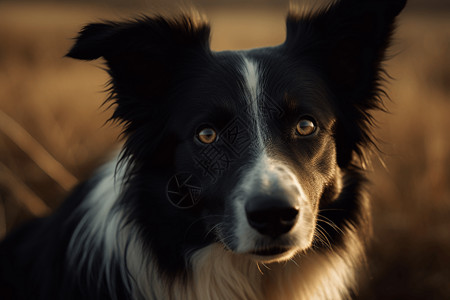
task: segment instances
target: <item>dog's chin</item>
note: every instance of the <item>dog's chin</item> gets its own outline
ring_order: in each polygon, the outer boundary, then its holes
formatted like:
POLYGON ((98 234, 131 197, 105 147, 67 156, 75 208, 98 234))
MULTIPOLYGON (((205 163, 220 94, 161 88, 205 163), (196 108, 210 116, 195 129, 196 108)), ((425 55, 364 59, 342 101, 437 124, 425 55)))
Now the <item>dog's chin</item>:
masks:
POLYGON ((257 262, 266 263, 281 262, 286 261, 290 259, 298 252, 298 248, 278 247, 271 247, 273 248, 268 248, 256 250, 249 252, 251 258, 257 262))
POLYGON ((224 250, 229 251, 229 252, 239 256, 244 256, 259 263, 270 263, 281 262, 289 260, 293 257, 302 249, 294 246, 277 246, 261 248, 243 252, 233 250, 232 248, 225 244, 222 244, 224 250))

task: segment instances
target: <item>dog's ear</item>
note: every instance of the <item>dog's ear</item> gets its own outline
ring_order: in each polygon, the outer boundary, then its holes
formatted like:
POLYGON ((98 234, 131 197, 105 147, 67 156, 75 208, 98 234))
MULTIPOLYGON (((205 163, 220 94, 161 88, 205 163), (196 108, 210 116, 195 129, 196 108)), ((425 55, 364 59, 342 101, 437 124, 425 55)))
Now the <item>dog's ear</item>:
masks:
POLYGON ((110 52, 115 51, 114 45, 111 45, 114 39, 117 29, 121 25, 110 22, 108 23, 93 23, 84 27, 79 34, 74 45, 66 55, 68 57, 86 60, 93 60, 109 54, 110 52))
POLYGON ((93 23, 83 28, 76 40, 75 44, 66 56, 78 59, 91 60, 104 57, 111 79, 112 98, 118 105, 112 119, 121 120, 131 126, 130 122, 139 124, 139 115, 148 120, 150 116, 144 116, 143 112, 148 111, 149 106, 154 111, 158 111, 158 107, 167 99, 172 86, 179 76, 178 71, 183 69, 183 66, 193 60, 197 56, 209 53, 210 28, 206 23, 198 22, 187 16, 171 19, 158 16, 154 17, 144 17, 128 22, 115 22, 93 23))
POLYGON ((342 167, 346 167, 351 161, 354 152, 364 159, 363 147, 373 143, 370 131, 371 119, 370 110, 382 108, 380 82, 383 73, 381 67, 394 27, 395 18, 405 6, 407 0, 340 0, 316 13, 302 16, 290 13, 287 19, 287 37, 283 46, 290 53, 307 62, 313 62, 319 69, 336 99, 338 112, 338 119, 335 127, 337 142, 338 164, 342 167))

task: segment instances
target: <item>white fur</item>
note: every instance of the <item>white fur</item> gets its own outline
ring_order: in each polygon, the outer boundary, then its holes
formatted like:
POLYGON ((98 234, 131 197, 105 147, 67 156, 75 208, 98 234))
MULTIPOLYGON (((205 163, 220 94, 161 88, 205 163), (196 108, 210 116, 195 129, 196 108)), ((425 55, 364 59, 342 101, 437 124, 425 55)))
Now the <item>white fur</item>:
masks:
MULTIPOLYGON (((260 85, 259 83, 260 79, 259 68, 257 63, 249 58, 243 56, 243 62, 242 71, 246 85, 249 99, 252 103, 257 103, 260 92, 260 85)), ((257 109, 258 106, 254 105, 253 106, 254 109, 257 109)))
POLYGON ((344 228, 342 233, 348 236, 342 248, 332 250, 322 253, 309 250, 304 253, 298 254, 287 262, 264 264, 259 264, 249 255, 233 253, 216 243, 197 251, 191 258, 192 272, 186 281, 179 279, 175 279, 174 284, 168 287, 157 273, 154 262, 149 262, 141 267, 141 271, 137 279, 134 294, 134 299, 151 300, 167 299, 174 300, 220 300, 224 299, 267 300, 340 300, 349 298, 348 289, 354 287, 355 279, 354 270, 361 264, 363 248, 352 227, 344 228))
MULTIPOLYGON (((124 283, 128 286, 128 280, 126 266, 124 262, 124 254, 127 241, 127 227, 123 226, 125 219, 124 214, 117 206, 122 190, 122 186, 125 167, 121 166, 117 167, 117 158, 102 167, 94 178, 99 180, 87 196, 85 200, 75 213, 83 216, 75 229, 68 246, 68 261, 69 267, 77 270, 78 274, 81 278, 88 278, 94 273, 93 265, 101 258, 101 267, 98 275, 105 278, 107 285, 110 290, 114 290, 114 283, 117 276, 121 276, 124 283), (87 266, 86 274, 82 274, 82 266, 87 266), (117 266, 121 267, 119 274, 115 268, 117 266)), ((89 278, 86 282, 90 282, 89 278)))
POLYGON ((257 62, 245 56, 245 54, 242 54, 242 61, 241 72, 243 76, 244 80, 244 84, 246 88, 246 99, 249 113, 254 126, 253 130, 254 130, 256 138, 255 140, 259 149, 264 148, 265 132, 265 126, 260 112, 262 98, 261 75, 261 71, 259 66, 257 62))
POLYGON ((361 262, 363 250, 362 246, 352 226, 349 226, 342 231, 348 238, 341 249, 329 250, 325 253, 315 252, 311 250, 298 255, 286 262, 259 265, 249 255, 245 255, 233 253, 216 244, 207 247, 197 252, 192 258, 193 274, 189 281, 187 287, 180 286, 182 297, 168 299, 194 299, 211 300, 215 299, 284 300, 333 300, 348 299, 348 288, 354 287, 355 279, 354 272, 361 262))

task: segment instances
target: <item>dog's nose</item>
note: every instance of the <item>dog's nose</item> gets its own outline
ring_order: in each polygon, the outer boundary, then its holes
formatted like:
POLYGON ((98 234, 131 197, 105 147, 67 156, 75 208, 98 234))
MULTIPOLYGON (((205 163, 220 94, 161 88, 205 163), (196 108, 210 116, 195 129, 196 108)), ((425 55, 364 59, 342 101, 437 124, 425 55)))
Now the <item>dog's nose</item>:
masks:
POLYGON ((299 208, 286 200, 268 196, 261 196, 252 199, 246 203, 245 207, 247 219, 249 224, 260 233, 274 238, 290 231, 297 221, 299 212, 299 208))

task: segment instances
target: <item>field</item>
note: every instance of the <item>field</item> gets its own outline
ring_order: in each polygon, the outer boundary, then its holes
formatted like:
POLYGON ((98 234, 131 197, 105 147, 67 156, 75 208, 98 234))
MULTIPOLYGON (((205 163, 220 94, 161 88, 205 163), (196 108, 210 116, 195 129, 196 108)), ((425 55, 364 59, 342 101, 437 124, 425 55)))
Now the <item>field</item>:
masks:
MULTIPOLYGON (((375 157, 371 173, 375 239, 369 251, 369 273, 362 276, 361 290, 357 299, 450 299, 450 26, 450 9, 421 11, 418 5, 411 5, 401 17, 391 57, 385 67, 394 79, 386 86, 391 99, 385 102, 390 113, 377 113, 378 125, 376 133, 380 140, 382 163, 375 157)), ((121 129, 114 125, 105 123, 112 112, 101 106, 106 96, 104 92, 107 77, 100 62, 79 62, 63 57, 80 27, 85 23, 103 18, 118 18, 150 10, 150 5, 127 7, 102 4, 37 4, 17 2, 0 2, 0 239, 13 228, 31 217, 45 215, 51 212, 77 182, 83 180, 117 148, 121 142, 116 138, 121 129)), ((213 26, 213 48, 217 50, 247 48, 276 44, 283 41, 285 6, 250 5, 244 6, 206 5, 203 11, 213 26)))

